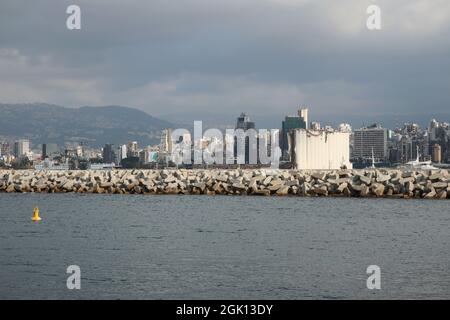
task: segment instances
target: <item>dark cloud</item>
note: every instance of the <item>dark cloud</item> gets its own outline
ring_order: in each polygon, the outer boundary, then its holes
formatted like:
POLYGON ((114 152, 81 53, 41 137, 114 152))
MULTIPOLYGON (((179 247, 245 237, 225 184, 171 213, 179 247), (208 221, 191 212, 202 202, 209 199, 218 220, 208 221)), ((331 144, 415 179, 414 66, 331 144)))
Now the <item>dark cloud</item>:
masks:
POLYGON ((253 115, 263 123, 278 122, 284 114, 292 114, 300 104, 308 104, 316 116, 325 119, 346 119, 391 114, 408 116, 422 114, 426 117, 449 112, 450 100, 450 3, 445 0, 377 0, 314 1, 310 0, 194 0, 172 1, 163 0, 141 1, 96 0, 62 1, 40 0, 31 2, 23 0, 5 0, 0 3, 0 102, 25 102, 42 101, 70 106, 120 104, 136 107, 155 115, 173 117, 176 121, 207 118, 219 122, 244 110, 253 115), (369 31, 365 27, 367 5, 377 3, 382 9, 383 30, 369 31), (66 7, 75 3, 82 8, 82 31, 70 31, 65 28, 66 7))

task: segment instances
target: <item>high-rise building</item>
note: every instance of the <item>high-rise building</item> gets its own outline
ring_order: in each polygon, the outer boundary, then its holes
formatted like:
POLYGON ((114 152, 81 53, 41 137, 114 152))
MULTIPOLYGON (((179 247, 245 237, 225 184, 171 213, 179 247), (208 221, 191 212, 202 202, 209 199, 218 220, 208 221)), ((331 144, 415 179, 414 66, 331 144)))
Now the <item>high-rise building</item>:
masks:
POLYGON ((163 130, 161 138, 161 151, 166 153, 171 155, 173 147, 172 140, 171 134, 172 136, 172 129, 167 129, 163 130))
POLYGON ((117 152, 117 164, 120 164, 122 160, 127 158, 127 145, 121 145, 123 146, 119 146, 117 152))
MULTIPOLYGON (((242 130, 245 132, 251 129, 255 130, 255 123, 251 121, 249 116, 245 113, 241 113, 241 114, 237 119, 236 130, 242 130)), ((250 164, 250 148, 257 150, 257 145, 250 145, 250 137, 246 135, 243 137, 244 140, 239 141, 240 144, 244 144, 245 148, 245 164, 250 164)), ((234 139, 234 156, 237 162, 238 154, 238 141, 236 136, 234 139)), ((256 142, 256 130, 254 139, 256 142)), ((251 150, 256 154, 257 154, 255 150, 251 150)))
POLYGON ((388 134, 387 130, 383 128, 375 124, 371 126, 359 129, 354 131, 353 144, 353 152, 352 159, 372 159, 372 152, 375 159, 385 161, 388 157, 388 153, 387 142, 388 134))
POLYGON ((46 158, 51 158, 54 154, 58 153, 58 148, 57 144, 51 143, 44 143, 46 144, 42 144, 42 153, 41 157, 43 161, 46 158))
POLYGON ((27 156, 30 151, 30 141, 26 139, 22 139, 17 141, 16 141, 14 145, 14 156, 17 158, 19 158, 23 156, 27 156))
POLYGON ((80 158, 84 156, 84 149, 83 145, 79 145, 76 147, 76 151, 77 157, 81 157, 80 158))
POLYGON ((298 116, 304 121, 305 125, 305 129, 309 129, 309 122, 308 112, 309 114, 308 108, 304 107, 301 107, 298 111, 298 116))
POLYGON ((442 161, 442 153, 441 146, 439 144, 435 144, 433 147, 433 162, 437 163, 441 163, 442 161))
POLYGON ((136 141, 129 141, 127 145, 127 156, 128 158, 133 157, 139 157, 138 142, 136 141))
POLYGON ((42 144, 41 160, 44 160, 48 157, 47 152, 47 144, 42 144))
POLYGON ((103 148, 102 155, 104 164, 105 163, 114 163, 115 161, 115 153, 113 149, 113 144, 105 144, 105 146, 103 148))
POLYGON ((237 118, 236 129, 241 129, 245 131, 249 129, 254 129, 255 127, 255 123, 250 121, 250 117, 245 113, 241 113, 241 115, 237 118))
POLYGON ((158 152, 153 149, 154 148, 148 147, 140 151, 139 156, 139 162, 143 164, 154 163, 158 161, 158 152))
POLYGON ((441 148, 441 162, 447 163, 450 162, 450 124, 443 122, 439 122, 433 119, 430 123, 428 130, 428 147, 431 154, 433 154, 434 145, 438 144, 441 148))
POLYGON ((0 144, 0 154, 1 156, 5 156, 10 155, 10 146, 8 142, 4 142, 0 144))
POLYGON ((436 140, 436 129, 439 128, 440 125, 438 121, 434 119, 433 118, 430 122, 428 129, 428 130, 430 134, 430 140, 436 140))
POLYGON ((297 116, 286 116, 284 121, 282 121, 282 127, 280 139, 280 145, 283 159, 289 160, 289 142, 288 135, 291 130, 298 129, 309 129, 308 120, 308 108, 300 108, 298 111, 297 116))

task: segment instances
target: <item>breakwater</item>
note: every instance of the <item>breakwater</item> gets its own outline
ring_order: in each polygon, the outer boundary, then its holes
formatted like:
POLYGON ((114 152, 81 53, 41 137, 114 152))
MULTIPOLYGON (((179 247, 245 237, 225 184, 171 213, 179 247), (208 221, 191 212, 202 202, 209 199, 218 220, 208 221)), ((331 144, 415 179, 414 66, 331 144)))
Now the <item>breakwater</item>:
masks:
POLYGON ((22 170, 0 170, 0 192, 13 192, 62 193, 67 192, 88 193, 135 194, 192 194, 219 195, 304 196, 375 197, 442 199, 450 199, 450 174, 448 170, 426 170, 422 171, 382 169, 365 170, 310 171, 258 169, 246 170, 242 169, 228 170, 215 169, 207 170, 168 169, 164 170, 137 170, 85 171, 44 171, 22 170))

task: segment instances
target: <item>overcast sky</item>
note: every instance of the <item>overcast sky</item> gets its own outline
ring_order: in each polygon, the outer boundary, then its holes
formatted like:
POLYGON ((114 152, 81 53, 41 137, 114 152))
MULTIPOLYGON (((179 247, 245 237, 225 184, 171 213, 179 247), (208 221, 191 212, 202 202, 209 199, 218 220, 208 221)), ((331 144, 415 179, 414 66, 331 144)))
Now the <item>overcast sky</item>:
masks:
POLYGON ((157 0, 73 0, 0 0, 0 103, 45 102, 68 106, 94 105, 123 105, 142 109, 153 115, 176 121, 186 121, 206 119, 222 123, 233 122, 238 113, 245 111, 262 124, 274 125, 286 114, 294 114, 299 105, 309 105, 313 120, 392 118, 408 120, 423 114, 428 118, 434 115, 450 113, 450 0, 157 0), (366 27, 366 10, 369 4, 378 4, 382 11, 382 31, 369 31, 366 27), (82 30, 66 29, 66 7, 71 4, 80 5, 82 13, 82 30))

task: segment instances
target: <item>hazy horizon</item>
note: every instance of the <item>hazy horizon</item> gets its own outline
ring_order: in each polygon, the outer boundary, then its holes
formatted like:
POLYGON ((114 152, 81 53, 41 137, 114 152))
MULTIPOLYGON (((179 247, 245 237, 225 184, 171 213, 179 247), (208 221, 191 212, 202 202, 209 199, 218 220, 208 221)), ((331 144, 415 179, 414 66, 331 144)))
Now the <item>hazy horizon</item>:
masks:
MULTIPOLYGON (((382 114, 378 115, 357 115, 349 116, 343 115, 339 117, 332 115, 315 115, 314 110, 310 108, 310 121, 320 122, 323 125, 331 125, 335 127, 342 123, 348 123, 354 128, 358 128, 376 123, 381 125, 386 128, 391 129, 400 128, 406 123, 416 123, 423 127, 427 127, 431 119, 435 119, 442 122, 450 122, 450 113, 431 113, 404 115, 386 115, 382 114)), ((47 105, 65 108, 81 108, 85 107, 94 108, 101 108, 115 106, 133 109, 142 111, 161 120, 169 122, 176 126, 185 127, 189 127, 193 126, 193 121, 202 121, 204 128, 216 127, 217 128, 234 127, 237 118, 241 112, 232 115, 219 113, 213 114, 205 114, 197 116, 194 115, 190 118, 182 117, 175 114, 163 115, 155 115, 148 112, 132 106, 106 105, 102 105, 94 106, 90 105, 74 106, 64 106, 51 103, 42 102, 38 102, 11 104, 6 104, 0 101, 0 105, 22 105, 26 104, 33 105, 47 105)), ((296 115, 297 108, 290 113, 264 117, 257 114, 249 114, 250 120, 254 122, 257 128, 281 128, 281 123, 286 115, 296 115)), ((246 113, 246 110, 241 111, 246 113)))

